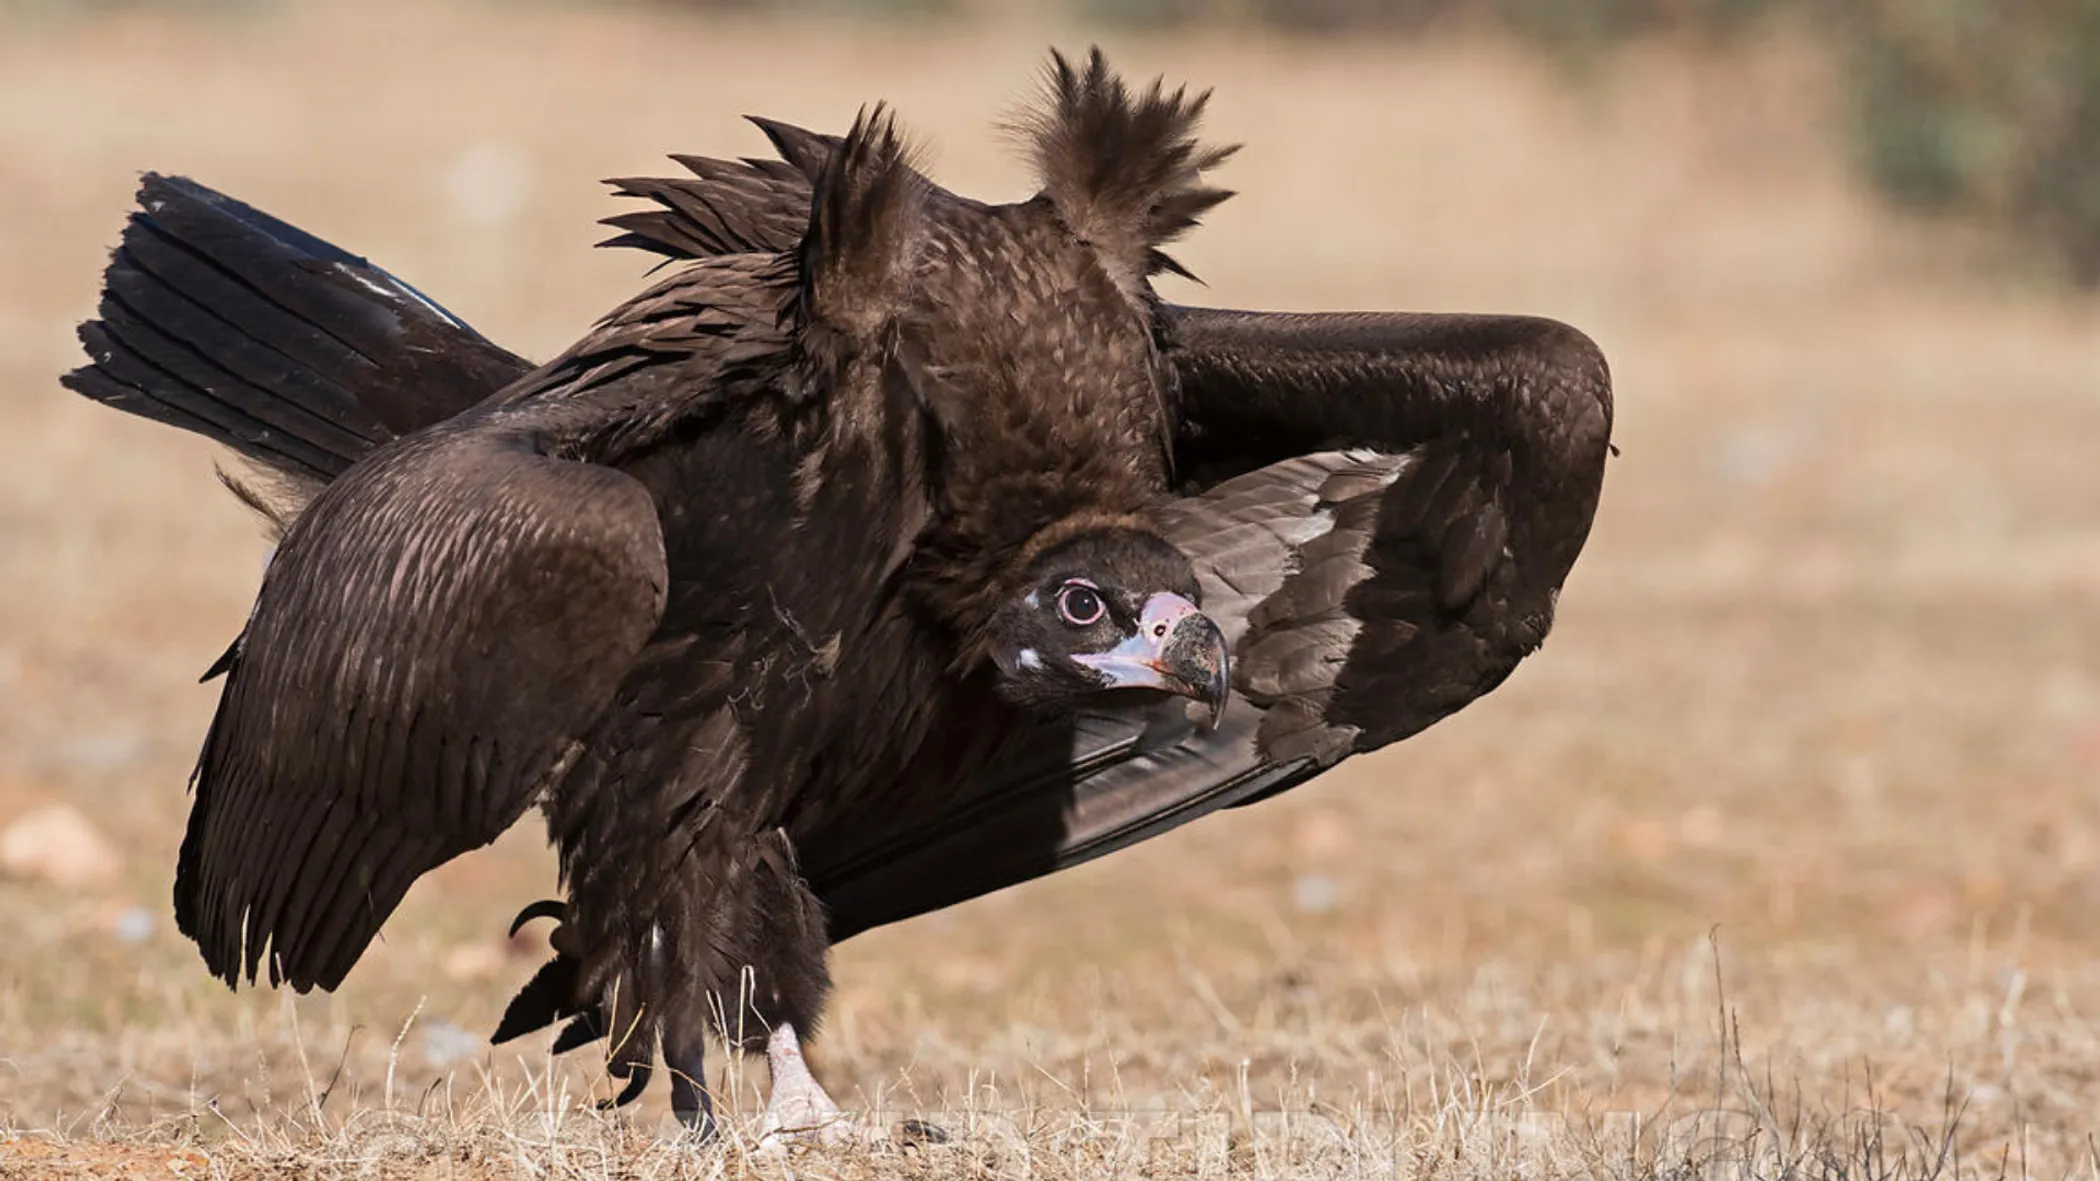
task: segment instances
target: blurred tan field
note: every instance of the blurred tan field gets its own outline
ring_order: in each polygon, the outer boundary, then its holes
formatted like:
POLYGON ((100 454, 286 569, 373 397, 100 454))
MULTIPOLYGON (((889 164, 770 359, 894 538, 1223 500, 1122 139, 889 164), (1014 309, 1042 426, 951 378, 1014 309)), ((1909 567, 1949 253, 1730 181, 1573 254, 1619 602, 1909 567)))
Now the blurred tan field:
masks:
MULTIPOLYGON (((1877 1129, 1888 1168, 2093 1177, 2100 1120, 2100 305, 2026 285, 1960 227, 1892 218, 1850 179, 1821 59, 1786 37, 1740 49, 1645 42, 1580 83, 1492 39, 1284 41, 1231 32, 1105 39, 1123 70, 1215 87, 1212 133, 1248 145, 1221 175, 1238 192, 1179 254, 1209 285, 1173 298, 1247 307, 1528 311, 1573 322, 1612 359, 1622 451, 1551 641, 1504 688, 1434 730, 1270 803, 1208 819, 1131 853, 852 941, 835 954, 838 993, 812 1061, 841 1100, 937 1119, 956 1142, 889 1155, 768 1162, 659 1141, 662 1088, 618 1119, 584 1110, 606 1087, 589 1061, 549 1065, 543 1040, 491 1049, 484 1036, 543 953, 537 930, 506 944, 503 925, 554 880, 537 822, 424 880, 337 996, 229 995, 175 930, 167 902, 190 765, 217 693, 195 682, 243 620, 264 558, 259 525, 214 483, 209 444, 84 403, 58 387, 141 169, 186 173, 375 259, 511 348, 545 357, 640 284, 645 257, 590 248, 615 205, 597 179, 662 171, 664 153, 759 154, 745 111, 838 129, 863 101, 893 100, 949 186, 989 198, 1021 196, 1029 179, 994 127, 1026 94, 1047 46, 1084 47, 1094 30, 1020 19, 967 26, 757 22, 638 9, 398 3, 82 19, 0 15, 0 828, 54 802, 77 807, 119 854, 112 874, 74 885, 0 876, 0 1176, 920 1176, 1623 1175, 1685 1158, 1740 1175, 1866 1176, 1877 1129), (1176 1114, 1200 1133, 1146 1140, 1130 1115, 1176 1114), (1724 1133, 1691 1150, 1679 1121, 1705 1112, 1724 1133)), ((764 1095, 757 1067, 725 1084, 746 1112, 764 1095)))

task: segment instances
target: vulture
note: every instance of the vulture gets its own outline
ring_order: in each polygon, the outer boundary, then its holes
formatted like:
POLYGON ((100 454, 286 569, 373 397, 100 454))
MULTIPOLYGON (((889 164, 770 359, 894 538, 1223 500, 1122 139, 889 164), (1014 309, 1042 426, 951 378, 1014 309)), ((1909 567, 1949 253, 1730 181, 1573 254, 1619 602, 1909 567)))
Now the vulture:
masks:
POLYGON ((1076 62, 1054 53, 1022 132, 1040 183, 1034 197, 1002 206, 961 197, 928 179, 887 107, 867 107, 841 137, 756 118, 777 159, 675 158, 687 176, 608 182, 645 205, 610 218, 615 244, 661 255, 669 272, 537 366, 486 339, 426 295, 371 262, 191 180, 147 173, 82 339, 88 360, 62 381, 84 397, 218 440, 254 466, 234 490, 275 522, 276 544, 245 627, 208 674, 224 685, 197 763, 173 892, 178 925, 224 981, 335 989, 420 875, 492 841, 537 805, 558 854, 563 896, 518 916, 555 918, 553 957, 510 1003, 496 1041, 565 1021, 557 1050, 605 1041, 607 1068, 631 1100, 663 1064, 677 1114, 705 1135, 714 1127, 701 1056, 709 1037, 767 1056, 773 1081, 763 1133, 799 1134, 843 1119, 801 1058, 824 1009, 831 943, 1119 850, 1214 811, 1260 801, 1428 726, 1495 688, 1543 640, 1598 503, 1613 414, 1608 366, 1591 339, 1555 320, 1504 315, 1261 313, 1175 305, 1152 280, 1183 269, 1163 250, 1228 195, 1204 178, 1233 151, 1198 138, 1207 93, 1125 84, 1096 51, 1076 62))

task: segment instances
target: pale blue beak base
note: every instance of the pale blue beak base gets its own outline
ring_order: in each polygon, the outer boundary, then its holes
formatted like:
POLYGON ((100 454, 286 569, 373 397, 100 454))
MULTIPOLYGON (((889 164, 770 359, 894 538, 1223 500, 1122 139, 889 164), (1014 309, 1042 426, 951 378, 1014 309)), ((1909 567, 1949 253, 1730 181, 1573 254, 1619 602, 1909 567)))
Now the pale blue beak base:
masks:
POLYGON ((1071 658, 1103 675, 1107 688, 1142 688, 1159 690, 1195 699, 1211 706, 1213 726, 1221 714, 1229 689, 1228 663, 1222 633, 1193 603, 1179 595, 1162 593, 1153 595, 1144 604, 1136 631, 1106 652, 1074 654, 1071 658))

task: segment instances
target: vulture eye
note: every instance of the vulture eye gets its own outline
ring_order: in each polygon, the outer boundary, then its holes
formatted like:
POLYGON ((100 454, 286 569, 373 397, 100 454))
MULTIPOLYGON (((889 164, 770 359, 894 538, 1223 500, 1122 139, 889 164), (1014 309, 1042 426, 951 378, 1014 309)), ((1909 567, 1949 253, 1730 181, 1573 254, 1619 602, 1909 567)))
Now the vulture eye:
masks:
POLYGON ((1099 622, 1106 613, 1106 606, 1098 591, 1093 587, 1084 583, 1073 582, 1067 584, 1060 590, 1057 602, 1060 615, 1065 622, 1074 627, 1087 627, 1099 622))

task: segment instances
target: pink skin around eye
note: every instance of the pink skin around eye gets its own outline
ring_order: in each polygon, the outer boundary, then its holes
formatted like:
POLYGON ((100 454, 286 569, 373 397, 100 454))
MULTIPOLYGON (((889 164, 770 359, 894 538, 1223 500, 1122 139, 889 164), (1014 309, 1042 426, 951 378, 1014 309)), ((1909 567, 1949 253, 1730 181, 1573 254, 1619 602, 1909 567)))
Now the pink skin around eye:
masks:
POLYGON ((1059 593, 1058 600, 1059 613, 1066 622, 1075 626, 1089 626, 1099 621, 1106 614, 1106 606, 1096 585, 1083 580, 1075 579, 1066 583, 1059 593), (1091 595, 1091 611, 1075 611, 1072 600, 1091 595), (1074 593, 1085 591, 1084 595, 1074 593))

